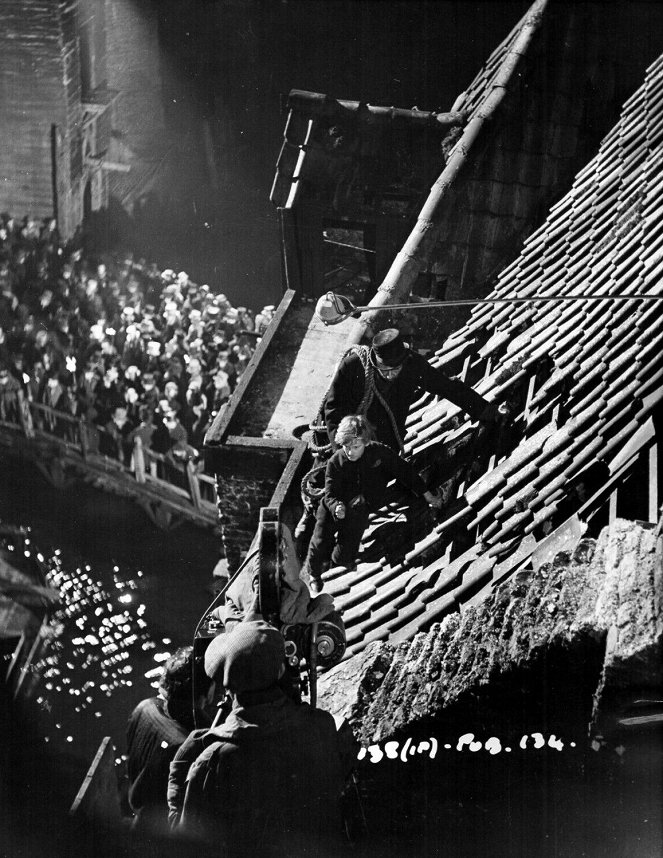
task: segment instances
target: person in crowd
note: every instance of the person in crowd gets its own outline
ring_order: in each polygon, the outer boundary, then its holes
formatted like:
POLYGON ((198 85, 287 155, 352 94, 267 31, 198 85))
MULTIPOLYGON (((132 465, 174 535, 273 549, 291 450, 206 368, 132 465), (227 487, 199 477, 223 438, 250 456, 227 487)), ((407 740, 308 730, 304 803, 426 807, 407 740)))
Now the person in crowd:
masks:
POLYGON ((135 439, 139 438, 143 448, 149 449, 151 446, 152 437, 155 431, 155 427, 153 418, 154 414, 151 408, 146 405, 140 405, 138 412, 139 423, 129 436, 129 443, 133 446, 135 439))
POLYGON ((274 315, 275 309, 275 305, 267 305, 262 310, 255 318, 255 327, 254 329, 257 334, 261 335, 265 332, 271 321, 274 315))
POLYGON ((142 394, 141 399, 142 403, 154 410, 158 407, 161 397, 161 392, 157 386, 155 372, 147 372, 143 374, 141 383, 142 389, 142 394))
POLYGON ((211 410, 217 414, 220 409, 229 399, 231 392, 228 375, 222 370, 218 369, 214 374, 212 380, 213 384, 208 396, 211 396, 211 410))
POLYGON ((324 496, 318 507, 316 522, 302 572, 310 576, 311 592, 319 592, 323 589, 322 573, 331 565, 353 568, 363 533, 368 523, 369 514, 384 505, 388 480, 395 479, 417 496, 423 496, 429 504, 437 504, 437 496, 426 490, 425 484, 414 468, 390 448, 372 439, 372 429, 366 418, 360 415, 348 415, 341 420, 335 436, 339 447, 327 463, 324 496))
POLYGON ((133 428, 139 423, 139 411, 140 407, 139 402, 139 395, 135 386, 126 386, 123 393, 124 403, 126 410, 128 420, 133 428))
POLYGON ((17 379, 13 376, 8 367, 0 365, 0 421, 5 421, 17 423, 19 419, 19 393, 21 386, 17 379))
POLYGON ((195 387, 190 387, 187 391, 186 397, 187 405, 187 419, 185 426, 194 448, 199 449, 202 447, 205 434, 210 423, 209 416, 207 397, 201 390, 195 387))
POLYGON ((192 646, 179 648, 166 662, 159 684, 158 695, 141 701, 131 713, 127 727, 127 768, 129 785, 128 800, 134 815, 134 826, 144 831, 166 829, 168 812, 167 795, 169 768, 175 753, 193 729, 195 721, 209 725, 211 721, 207 712, 214 694, 214 683, 204 675, 196 675, 195 687, 197 698, 193 701, 194 662, 192 646))
MULTIPOLYGON (((232 694, 232 709, 225 721, 202 736, 203 749, 188 770, 184 801, 177 832, 218 849, 218 853, 229 858, 249 856, 321 854, 337 855, 342 847, 341 793, 353 761, 354 744, 349 731, 338 731, 333 717, 323 710, 292 702, 277 684, 284 671, 285 647, 281 633, 262 619, 248 619, 212 641, 205 654, 206 674, 232 694)), ((175 795, 175 816, 179 812, 175 795)))
POLYGON ((135 426, 128 420, 127 409, 124 405, 119 404, 113 408, 111 418, 104 427, 105 431, 100 438, 100 452, 108 457, 116 459, 124 464, 128 464, 131 456, 130 436, 135 426))
POLYGON ((166 424, 167 419, 172 424, 172 417, 165 400, 161 400, 157 408, 154 413, 154 431, 151 437, 151 449, 155 452, 164 455, 168 452, 173 442, 169 428, 166 424))

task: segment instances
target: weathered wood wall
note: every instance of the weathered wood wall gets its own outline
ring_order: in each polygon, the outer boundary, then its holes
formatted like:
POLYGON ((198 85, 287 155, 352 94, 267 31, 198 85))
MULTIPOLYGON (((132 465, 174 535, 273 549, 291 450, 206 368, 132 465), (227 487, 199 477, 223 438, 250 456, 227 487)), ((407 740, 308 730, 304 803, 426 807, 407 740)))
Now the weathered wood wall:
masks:
POLYGON ((52 145, 54 127, 58 127, 60 144, 58 192, 66 197, 72 167, 69 136, 67 130, 77 117, 74 105, 76 80, 79 76, 74 57, 75 32, 72 25, 75 3, 26 3, 21 0, 5 0, 0 7, 0 103, 2 107, 0 158, 0 209, 19 215, 47 216, 54 214, 54 195, 52 145))

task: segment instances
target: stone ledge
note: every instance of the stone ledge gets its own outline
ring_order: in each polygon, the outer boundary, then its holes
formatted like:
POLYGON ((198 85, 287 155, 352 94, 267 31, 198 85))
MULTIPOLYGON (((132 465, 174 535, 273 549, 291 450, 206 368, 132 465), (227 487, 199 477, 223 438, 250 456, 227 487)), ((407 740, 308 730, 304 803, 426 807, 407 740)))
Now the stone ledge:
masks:
POLYGON ((548 672, 560 712, 564 706, 564 677, 578 670, 573 680, 587 702, 581 708, 594 732, 606 733, 615 722, 619 708, 646 690, 661 689, 663 630, 662 541, 653 526, 618 519, 600 533, 598 540, 582 539, 572 554, 562 552, 537 570, 527 569, 495 590, 483 603, 447 617, 429 631, 397 646, 378 642, 321 677, 318 690, 319 705, 349 719, 362 742, 380 741, 444 714, 445 718, 471 701, 508 700, 512 683, 516 694, 531 694, 526 685, 531 681, 545 697, 548 672))

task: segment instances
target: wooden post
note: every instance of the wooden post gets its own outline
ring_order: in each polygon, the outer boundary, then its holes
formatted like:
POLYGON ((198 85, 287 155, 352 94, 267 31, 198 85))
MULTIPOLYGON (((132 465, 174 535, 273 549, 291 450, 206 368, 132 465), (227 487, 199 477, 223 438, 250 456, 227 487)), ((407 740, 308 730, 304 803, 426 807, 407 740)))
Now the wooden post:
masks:
POLYGON ((614 489, 611 493, 609 497, 609 523, 613 523, 617 516, 618 489, 614 489))
POLYGON ((18 390, 18 397, 20 421, 24 433, 27 438, 34 438, 35 434, 30 407, 30 403, 25 396, 23 390, 18 390))
POLYGON ((133 457, 135 478, 138 483, 146 483, 145 466, 145 460, 142 441, 139 436, 134 439, 134 444, 133 457))
POLYGON ((648 463, 649 467, 649 491, 648 518, 649 522, 656 524, 658 522, 659 512, 658 475, 658 453, 656 437, 655 437, 653 443, 649 449, 648 463))
POLYGON ((292 289, 302 293, 302 279, 298 255, 296 231, 293 210, 278 207, 277 212, 280 231, 281 247, 282 279, 283 290, 292 289))
POLYGON ((78 424, 79 426, 79 434, 82 456, 85 461, 88 458, 89 448, 89 442, 86 422, 84 418, 79 418, 78 424))
POLYGON ((115 765, 115 750, 110 737, 104 737, 75 798, 69 812, 71 816, 81 819, 96 820, 102 820, 108 825, 119 826, 121 819, 121 810, 115 765))
POLYGON ((199 509, 201 505, 200 487, 198 481, 198 474, 195 465, 192 460, 188 460, 186 466, 186 470, 190 494, 195 509, 199 509))

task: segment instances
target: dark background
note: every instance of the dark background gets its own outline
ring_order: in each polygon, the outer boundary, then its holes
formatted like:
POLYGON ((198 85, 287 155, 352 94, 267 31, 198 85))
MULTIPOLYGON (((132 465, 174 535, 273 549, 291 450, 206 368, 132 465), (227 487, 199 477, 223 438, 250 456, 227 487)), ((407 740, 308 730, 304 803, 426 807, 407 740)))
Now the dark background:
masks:
POLYGON ((447 111, 531 4, 518 0, 506 2, 455 0, 428 2, 377 2, 373 0, 286 0, 267 2, 218 2, 212 0, 162 0, 155 6, 162 50, 162 72, 167 130, 177 154, 177 175, 164 213, 126 238, 162 268, 184 269, 193 277, 228 295, 233 303, 260 309, 265 303, 277 303, 282 292, 276 211, 268 199, 285 126, 287 96, 292 88, 321 92, 336 98, 381 105, 447 111))

